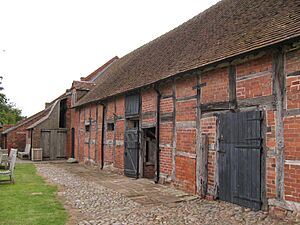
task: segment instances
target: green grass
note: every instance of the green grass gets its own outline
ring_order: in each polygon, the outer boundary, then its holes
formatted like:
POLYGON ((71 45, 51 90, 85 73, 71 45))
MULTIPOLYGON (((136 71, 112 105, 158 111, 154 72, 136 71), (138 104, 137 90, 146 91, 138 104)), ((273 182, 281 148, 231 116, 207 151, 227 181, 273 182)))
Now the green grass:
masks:
MULTIPOLYGON (((58 200, 55 195, 58 187, 47 184, 44 179, 36 174, 36 170, 34 164, 17 164, 15 171, 15 184, 8 184, 0 183, 0 224, 5 225, 62 225, 66 223, 68 215, 62 204, 58 200), (37 193, 39 194, 32 194, 37 193)), ((1 176, 0 180, 4 180, 8 178, 8 176, 1 176)))

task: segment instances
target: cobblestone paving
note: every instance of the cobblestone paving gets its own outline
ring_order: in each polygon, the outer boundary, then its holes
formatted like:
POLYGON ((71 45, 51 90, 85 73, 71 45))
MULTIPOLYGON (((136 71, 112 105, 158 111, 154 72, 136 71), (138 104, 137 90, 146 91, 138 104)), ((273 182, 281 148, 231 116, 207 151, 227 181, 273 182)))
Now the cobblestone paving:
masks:
POLYGON ((134 224, 168 224, 172 225, 191 224, 274 224, 300 224, 295 221, 287 220, 278 220, 271 217, 265 212, 254 212, 239 206, 228 203, 215 201, 208 201, 191 196, 162 185, 152 184, 148 181, 143 179, 135 180, 118 175, 106 176, 101 176, 101 171, 94 180, 89 176, 79 172, 78 168, 84 168, 83 166, 77 165, 71 167, 64 164, 36 164, 38 172, 45 177, 52 183, 59 185, 60 191, 58 194, 71 214, 70 224, 88 225, 101 224, 125 225, 134 224), (145 187, 153 188, 150 185, 156 185, 156 193, 149 191, 149 197, 145 192, 145 187), (132 187, 144 187, 139 194, 138 189, 133 189, 134 194, 124 191, 132 187), (160 196, 149 201, 153 195, 160 196), (112 180, 117 180, 116 185, 112 185, 112 180), (104 186, 108 183, 108 187, 104 186), (101 180, 96 178, 101 177, 101 180), (124 182, 127 182, 127 186, 124 182))

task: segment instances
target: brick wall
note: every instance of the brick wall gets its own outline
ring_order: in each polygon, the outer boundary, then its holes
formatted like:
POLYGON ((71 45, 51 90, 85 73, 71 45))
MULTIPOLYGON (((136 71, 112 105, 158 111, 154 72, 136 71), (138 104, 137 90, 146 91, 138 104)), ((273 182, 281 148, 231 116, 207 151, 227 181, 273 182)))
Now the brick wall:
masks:
POLYGON ((15 148, 21 151, 23 151, 25 150, 26 142, 26 132, 27 132, 26 128, 36 122, 44 116, 47 115, 48 112, 43 112, 35 115, 34 115, 32 119, 30 118, 26 119, 22 122, 23 124, 10 132, 6 135, 6 139, 5 141, 7 145, 6 148, 11 149, 11 148, 15 148))
POLYGON ((223 68, 221 69, 214 70, 204 73, 201 77, 201 82, 202 84, 206 83, 206 86, 202 87, 201 90, 201 102, 202 104, 215 102, 222 102, 227 101, 229 100, 228 87, 228 70, 227 68, 223 68))
MULTIPOLYGON (((285 153, 285 157, 286 163, 284 169, 284 188, 285 200, 295 202, 300 202, 300 136, 300 114, 293 115, 287 115, 284 119, 284 135, 285 153)), ((295 111, 296 110, 300 111, 300 49, 290 51, 286 55, 285 65, 286 81, 286 103, 285 105, 287 112, 295 111)))
POLYGON ((286 77, 286 88, 287 108, 290 109, 299 109, 300 107, 300 50, 296 50, 294 51, 288 52, 286 56, 286 64, 285 66, 287 79, 286 77))
POLYGON ((196 193, 196 181, 195 177, 196 171, 196 106, 197 104, 195 96, 197 92, 193 87, 197 85, 197 80, 196 76, 187 76, 181 79, 177 79, 175 83, 176 101, 176 180, 175 185, 179 188, 192 193, 196 193))
POLYGON ((208 155, 208 188, 210 195, 211 193, 212 195, 215 184, 215 178, 216 150, 216 143, 217 121, 215 116, 211 116, 213 117, 202 118, 201 121, 201 135, 207 135, 208 139, 209 150, 208 155))
POLYGON ((236 78, 237 82, 236 85, 237 99, 239 100, 243 99, 254 98, 264 96, 268 96, 272 94, 272 57, 269 55, 245 63, 239 64, 236 68, 236 78))
POLYGON ((124 141, 125 121, 125 98, 124 96, 120 96, 115 100, 116 102, 116 110, 115 114, 116 114, 115 134, 115 157, 114 166, 119 169, 119 171, 123 172, 124 168, 124 141))
MULTIPOLYGON (((182 78, 177 78, 159 86, 162 96, 160 104, 160 113, 161 117, 160 126, 160 171, 163 176, 171 177, 171 180, 176 187, 194 193, 196 189, 196 126, 197 122, 196 111, 197 102, 196 97, 197 92, 193 87, 197 85, 196 75, 189 75, 182 78)), ((285 160, 300 161, 300 125, 300 116, 297 110, 300 109, 299 97, 300 87, 300 50, 287 53, 285 58, 286 88, 285 108, 287 115, 284 119, 284 126, 285 160), (292 109, 293 115, 289 115, 292 109)), ((266 54, 262 57, 242 62, 236 66, 236 91, 238 103, 246 99, 250 100, 273 95, 272 79, 273 67, 271 54, 266 54)), ((107 120, 113 121, 116 115, 115 132, 109 131, 105 132, 106 140, 105 161, 120 169, 124 168, 124 130, 125 126, 124 111, 124 96, 107 101, 107 120)), ((267 102, 259 102, 246 109, 258 109, 263 111, 265 116, 264 122, 266 133, 263 134, 266 147, 266 186, 267 198, 276 198, 276 127, 277 123, 275 106, 267 102)), ((200 104, 223 102, 229 102, 229 89, 228 66, 202 73, 199 82, 207 84, 201 88, 200 104)), ((201 134, 207 134, 209 143, 208 164, 208 188, 210 193, 214 192, 216 174, 217 142, 217 114, 225 112, 215 111, 217 112, 204 112, 200 123, 201 134)), ((142 104, 141 108, 142 120, 142 127, 156 126, 156 106, 157 94, 152 87, 141 91, 142 104)), ((285 190, 284 198, 289 201, 295 201, 300 202, 299 195, 299 179, 300 165, 286 163, 284 168, 285 190)), ((81 124, 85 122, 81 113, 81 124)), ((145 177, 148 169, 144 169, 145 177)), ((80 125, 80 130, 85 127, 80 125)))
POLYGON ((300 202, 300 166, 298 165, 285 165, 285 169, 284 167, 285 173, 284 181, 285 185, 284 184, 285 191, 285 199, 289 201, 298 202, 300 202))
POLYGON ((173 167, 172 169, 173 160, 172 156, 174 135, 173 134, 174 125, 173 127, 174 113, 174 103, 172 93, 173 95, 173 82, 168 82, 161 87, 160 90, 162 97, 160 101, 160 118, 161 116, 160 125, 160 129, 159 133, 160 137, 160 169, 161 177, 170 180, 172 175, 173 167))

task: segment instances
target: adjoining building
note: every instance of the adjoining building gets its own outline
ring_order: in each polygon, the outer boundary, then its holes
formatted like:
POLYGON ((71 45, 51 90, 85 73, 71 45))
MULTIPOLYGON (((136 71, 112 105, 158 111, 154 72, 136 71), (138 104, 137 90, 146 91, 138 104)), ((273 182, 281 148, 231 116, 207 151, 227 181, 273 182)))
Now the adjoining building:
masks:
POLYGON ((1 135, 2 148, 6 148, 9 149, 14 148, 24 152, 26 144, 29 144, 31 148, 42 148, 42 154, 43 160, 52 160, 68 158, 72 157, 74 154, 74 134, 71 132, 75 130, 71 128, 72 120, 72 111, 71 106, 72 102, 81 99, 89 90, 95 86, 94 82, 98 79, 101 75, 118 57, 114 57, 92 73, 86 77, 82 77, 80 81, 74 81, 71 88, 65 93, 49 103, 45 103, 45 109, 37 113, 32 116, 21 121, 15 125, 9 127, 5 126, 2 130, 1 135))

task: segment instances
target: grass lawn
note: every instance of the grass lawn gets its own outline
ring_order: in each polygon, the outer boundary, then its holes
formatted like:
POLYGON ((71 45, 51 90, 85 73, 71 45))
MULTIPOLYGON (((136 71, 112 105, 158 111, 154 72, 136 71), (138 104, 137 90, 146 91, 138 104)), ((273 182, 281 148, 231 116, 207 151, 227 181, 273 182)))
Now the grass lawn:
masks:
MULTIPOLYGON (((62 225, 66 223, 68 215, 62 204, 58 200, 55 195, 57 187, 47 184, 44 179, 36 174, 36 170, 34 164, 17 164, 15 171, 15 184, 8 184, 0 183, 0 225, 50 225, 62 225)), ((0 180, 8 179, 8 176, 1 176, 0 180)))

